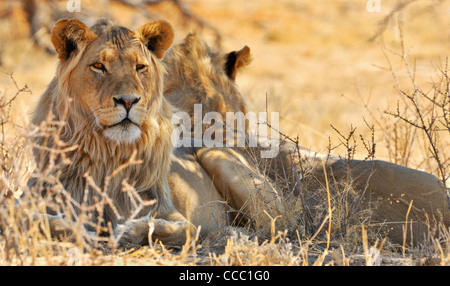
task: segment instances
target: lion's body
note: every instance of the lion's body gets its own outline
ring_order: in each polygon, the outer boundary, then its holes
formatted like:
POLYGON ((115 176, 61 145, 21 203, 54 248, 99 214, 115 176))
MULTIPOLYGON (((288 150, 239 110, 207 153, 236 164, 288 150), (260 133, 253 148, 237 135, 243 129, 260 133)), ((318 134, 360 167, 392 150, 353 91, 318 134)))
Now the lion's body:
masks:
MULTIPOLYGON (((151 229, 152 238, 170 244, 183 244, 187 234, 194 235, 200 226, 200 235, 209 235, 227 222, 226 212, 230 207, 252 215, 256 207, 249 201, 252 193, 257 193, 265 203, 264 207, 282 213, 284 206, 280 203, 279 194, 267 178, 240 148, 179 147, 173 150, 171 138, 173 127, 171 123, 172 107, 163 95, 163 82, 164 68, 160 61, 173 40, 171 25, 161 21, 152 22, 133 32, 103 19, 90 29, 77 20, 63 20, 58 22, 52 32, 52 39, 60 59, 57 75, 39 101, 32 120, 35 125, 45 125, 50 112, 59 121, 66 122, 58 136, 54 134, 37 138, 37 143, 45 147, 60 148, 62 142, 67 146, 76 146, 65 155, 71 162, 58 169, 59 179, 76 204, 92 206, 105 189, 112 205, 101 214, 93 212, 92 221, 101 215, 123 242, 144 243, 151 229), (132 215, 135 207, 128 194, 123 191, 127 185, 133 187, 144 201, 156 199, 156 204, 146 206, 136 215, 132 215)), ((220 113, 246 111, 245 103, 234 82, 237 70, 249 62, 249 48, 225 55, 212 51, 195 37, 188 38, 185 43, 170 51, 166 63, 169 71, 164 88, 167 96, 176 106, 192 115, 191 104, 203 103, 205 112, 215 111, 220 113), (200 51, 208 52, 205 57, 200 51)), ((418 207, 431 214, 439 212, 448 220, 448 210, 441 187, 434 177, 425 173, 419 183, 407 177, 417 175, 414 170, 389 166, 383 162, 375 164, 383 167, 375 175, 381 174, 375 184, 369 183, 368 194, 385 196, 387 185, 397 180, 405 184, 390 191, 397 197, 403 192, 412 192, 414 201, 427 194, 434 204, 421 203, 418 207), (422 184, 412 191, 416 184, 422 184)), ((281 147, 280 171, 290 172, 293 163, 290 156, 295 150, 288 143, 281 147)), ((51 153, 46 148, 36 151, 37 164, 41 169, 54 162, 51 153)), ((71 232, 66 229, 60 229, 62 217, 49 215, 50 229, 57 234, 71 232)), ((326 161, 327 167, 338 175, 344 168, 338 159, 326 161)), ((365 165, 362 170, 357 167, 353 170, 361 182, 366 182, 370 174, 364 174, 369 168, 365 165)), ((322 169, 322 158, 318 158, 312 168, 319 174, 322 169)), ((403 208, 400 213, 389 219, 398 220, 403 214, 403 208)))
MULTIPOLYGON (((77 20, 62 20, 56 24, 52 34, 55 46, 60 56, 61 61, 58 67, 57 75, 41 98, 35 110, 32 122, 36 125, 44 124, 49 113, 53 114, 54 120, 66 122, 57 139, 53 134, 49 137, 44 136, 37 138, 37 144, 56 148, 60 139, 65 145, 78 147, 65 155, 72 161, 59 169, 59 179, 66 190, 78 204, 94 205, 96 196, 102 196, 94 190, 106 190, 108 195, 114 203, 115 211, 109 206, 102 215, 107 222, 111 222, 114 228, 128 219, 133 212, 133 203, 128 194, 122 191, 124 182, 128 183, 139 193, 143 200, 157 199, 157 204, 143 208, 137 216, 149 218, 158 212, 158 217, 172 216, 176 220, 184 219, 172 206, 167 178, 170 168, 170 159, 173 149, 171 139, 172 126, 170 120, 173 109, 162 96, 162 80, 164 69, 157 56, 158 50, 150 52, 143 42, 139 41, 140 37, 150 37, 154 28, 159 37, 162 29, 172 32, 168 24, 152 23, 135 32, 114 25, 106 20, 102 20, 90 29, 77 20), (145 64, 145 72, 133 71, 139 63, 145 64), (104 70, 92 67, 92 63, 102 62, 104 70), (126 105, 133 97, 137 98, 130 108, 126 105), (124 168, 132 158, 140 163, 132 163, 124 168), (77 50, 72 50, 75 43, 77 50)), ((36 155, 38 165, 44 168, 49 164, 50 152, 41 152, 37 150, 36 155)), ((172 34, 165 47, 167 49, 173 38, 172 34)))
POLYGON ((172 158, 171 165, 171 170, 168 177, 169 182, 169 186, 172 191, 172 200, 176 208, 182 215, 196 226, 201 226, 200 233, 203 237, 215 231, 226 224, 226 206, 224 198, 218 191, 209 175, 199 162, 194 148, 188 147, 175 148, 172 158))
MULTIPOLYGON (((337 185, 341 188, 350 188, 361 194, 355 196, 364 204, 363 208, 371 209, 369 223, 382 233, 387 233, 393 241, 401 243, 404 238, 404 223, 407 216, 410 226, 408 240, 423 240, 428 229, 427 220, 432 216, 446 225, 450 225, 450 215, 447 197, 439 180, 433 175, 379 160, 367 161, 351 160, 319 154, 288 142, 283 142, 280 146, 279 156, 271 162, 274 171, 266 170, 266 174, 273 179, 280 177, 284 180, 299 184, 298 174, 302 166, 307 166, 307 178, 302 179, 301 184, 310 192, 326 187, 325 171, 332 189, 337 185)), ((169 71, 165 79, 165 95, 174 106, 194 117, 193 104, 202 104, 203 115, 208 112, 219 112, 224 119, 226 112, 241 112, 245 114, 248 110, 242 95, 234 82, 236 73, 240 67, 248 64, 250 56, 248 48, 226 54, 212 50, 197 34, 189 34, 181 44, 172 48, 164 59, 169 71), (225 64, 231 55, 241 55, 245 52, 233 72, 228 72, 227 68, 230 64, 225 64)), ((222 168, 229 163, 230 158, 239 158, 238 163, 245 165, 245 169, 259 173, 253 163, 248 161, 248 150, 234 148, 232 154, 222 148, 197 148, 198 159, 209 175, 216 178, 217 188, 222 194, 226 191, 220 189, 222 181, 231 185, 232 178, 225 176, 234 174, 231 169, 226 173, 222 168)), ((228 201, 233 207, 245 205, 237 196, 243 188, 235 187, 228 197, 228 201)), ((278 214, 283 214, 282 207, 277 205, 278 214)), ((241 197, 248 200, 248 194, 241 197)), ((255 210, 245 209, 251 213, 255 210)))

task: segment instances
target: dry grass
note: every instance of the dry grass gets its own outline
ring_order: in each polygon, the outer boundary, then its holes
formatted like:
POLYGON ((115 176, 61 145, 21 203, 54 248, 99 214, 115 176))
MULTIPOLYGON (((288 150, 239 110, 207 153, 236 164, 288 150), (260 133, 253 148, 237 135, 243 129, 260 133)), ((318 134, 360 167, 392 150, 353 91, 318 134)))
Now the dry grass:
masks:
MULTIPOLYGON (((371 15, 365 11, 365 3, 358 6, 339 0, 327 5, 307 1, 265 1, 238 3, 234 1, 218 1, 213 7, 204 1, 188 1, 192 11, 221 30, 224 50, 236 50, 247 44, 252 48, 254 63, 237 79, 253 110, 265 110, 265 103, 261 99, 267 93, 269 110, 280 112, 280 123, 287 140, 323 153, 340 154, 348 159, 359 158, 383 158, 395 163, 433 173, 449 186, 450 134, 449 121, 450 99, 447 57, 450 47, 445 34, 450 22, 445 13, 450 7, 449 1, 416 1, 396 10, 396 1, 383 1, 383 13, 371 15)), ((274 183, 284 192, 285 213, 275 213, 263 207, 265 202, 253 200, 260 212, 252 217, 245 227, 228 226, 220 232, 203 240, 192 238, 181 248, 169 249, 156 242, 147 246, 116 249, 114 237, 101 235, 109 226, 94 224, 95 234, 88 234, 83 226, 90 219, 81 213, 73 227, 73 235, 59 240, 49 237, 48 222, 42 220, 31 223, 34 212, 42 212, 49 206, 72 216, 69 199, 53 173, 57 165, 50 166, 41 173, 35 173, 31 139, 39 135, 57 134, 62 122, 52 122, 38 127, 29 125, 29 111, 54 74, 56 59, 38 48, 29 40, 23 14, 15 5, 10 14, 0 21, 0 70, 8 72, 0 74, 0 118, 1 122, 0 163, 0 265, 359 265, 448 265, 450 261, 450 234, 448 229, 431 221, 429 235, 426 242, 416 247, 392 244, 377 233, 377 228, 368 224, 370 210, 359 205, 361 195, 352 188, 352 178, 337 182, 332 179, 309 193, 307 162, 299 167, 294 177, 279 177, 274 183), (39 191, 28 186, 27 181, 30 176, 50 187, 52 196, 41 196, 39 191)), ((189 31, 191 27, 170 13, 171 5, 162 3, 155 11, 174 23, 178 31, 189 31)), ((55 164, 66 164, 63 151, 72 146, 54 146, 55 164)), ((122 24, 129 23, 132 12, 119 5, 111 7, 112 13, 123 13, 122 24)), ((78 206, 82 208, 104 208, 110 201, 102 195, 95 206, 78 206)), ((272 162, 258 160, 261 170, 269 170, 272 162)), ((136 199, 136 209, 143 203, 136 199)), ((133 189, 129 188, 129 195, 134 197, 133 189)))

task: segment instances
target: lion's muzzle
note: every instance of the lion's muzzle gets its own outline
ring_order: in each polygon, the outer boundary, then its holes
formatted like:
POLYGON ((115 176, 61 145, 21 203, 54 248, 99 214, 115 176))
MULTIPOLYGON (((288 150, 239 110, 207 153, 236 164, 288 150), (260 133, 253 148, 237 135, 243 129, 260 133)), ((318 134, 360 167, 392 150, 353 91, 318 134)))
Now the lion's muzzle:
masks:
POLYGON ((114 104, 115 106, 122 105, 124 106, 127 113, 129 112, 133 104, 135 104, 139 102, 141 98, 140 97, 132 96, 128 96, 122 95, 124 96, 114 97, 113 98, 114 104))

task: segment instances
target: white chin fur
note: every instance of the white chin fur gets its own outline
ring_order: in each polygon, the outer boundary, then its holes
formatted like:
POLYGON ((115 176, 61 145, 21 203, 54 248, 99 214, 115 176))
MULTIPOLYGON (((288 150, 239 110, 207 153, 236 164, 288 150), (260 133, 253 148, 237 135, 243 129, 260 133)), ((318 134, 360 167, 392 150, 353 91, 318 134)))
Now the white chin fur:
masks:
POLYGON ((130 144, 134 142, 139 139, 141 135, 141 131, 139 127, 133 124, 129 124, 125 129, 124 127, 119 125, 114 127, 108 128, 104 131, 104 136, 110 140, 115 142, 118 144, 130 144))

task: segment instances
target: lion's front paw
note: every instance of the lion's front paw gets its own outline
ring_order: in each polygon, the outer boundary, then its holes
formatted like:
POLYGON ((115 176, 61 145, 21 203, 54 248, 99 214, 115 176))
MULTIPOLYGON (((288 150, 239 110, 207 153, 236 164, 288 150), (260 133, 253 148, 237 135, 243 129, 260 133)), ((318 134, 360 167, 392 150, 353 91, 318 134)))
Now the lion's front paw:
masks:
POLYGON ((177 246, 181 246, 186 242, 188 235, 191 239, 196 237, 197 230, 194 225, 186 221, 169 221, 162 219, 149 219, 149 239, 154 240, 159 240, 166 245, 177 246))
POLYGON ((120 246, 124 246, 134 244, 140 245, 145 244, 148 240, 148 230, 149 232, 148 220, 146 217, 141 219, 135 219, 127 221, 123 224, 117 225, 114 231, 114 237, 116 238, 117 242, 120 246))

